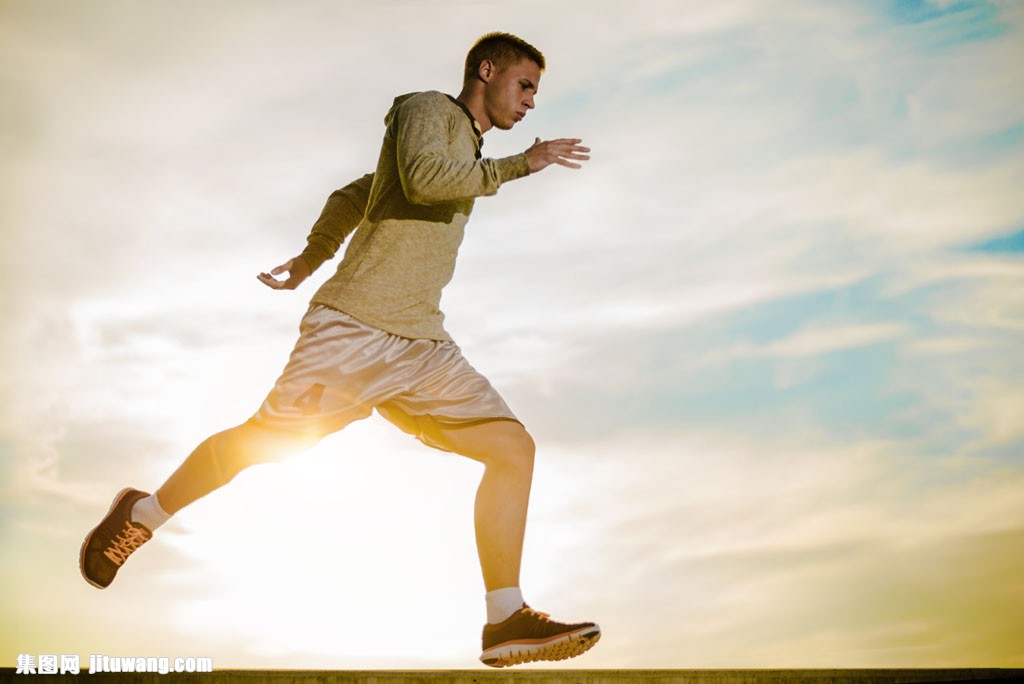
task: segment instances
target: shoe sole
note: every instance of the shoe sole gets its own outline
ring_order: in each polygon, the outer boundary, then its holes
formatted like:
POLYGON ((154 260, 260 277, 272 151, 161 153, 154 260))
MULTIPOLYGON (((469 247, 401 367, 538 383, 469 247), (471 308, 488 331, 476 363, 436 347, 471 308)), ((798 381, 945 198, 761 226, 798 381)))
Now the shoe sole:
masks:
POLYGON ((115 497, 108 511, 103 517, 98 525, 91 530, 86 537, 80 549, 79 563, 80 571, 84 579, 91 585, 99 589, 105 589, 107 585, 102 585, 95 582, 86 574, 85 567, 85 556, 86 550, 93 536, 99 527, 119 504, 127 494, 135 489, 129 487, 120 491, 115 497))
POLYGON ((536 640, 527 640, 508 642, 484 651, 479 660, 488 666, 498 668, 538 661, 557 661, 579 656, 587 651, 599 641, 601 635, 600 628, 594 625, 544 641, 536 640))

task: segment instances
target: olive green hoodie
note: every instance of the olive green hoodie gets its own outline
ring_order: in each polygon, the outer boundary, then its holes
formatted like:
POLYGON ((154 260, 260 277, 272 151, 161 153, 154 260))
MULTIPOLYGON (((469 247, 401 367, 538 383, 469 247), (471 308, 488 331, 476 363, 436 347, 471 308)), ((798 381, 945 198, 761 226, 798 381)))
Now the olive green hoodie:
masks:
POLYGON ((313 271, 334 255, 352 229, 356 230, 336 273, 313 295, 312 302, 339 309, 368 324, 394 334, 410 338, 451 339, 443 327, 444 314, 439 309, 441 291, 453 275, 457 253, 475 197, 495 194, 502 183, 529 174, 525 153, 500 159, 481 159, 482 134, 466 107, 441 92, 431 91, 397 96, 385 119, 386 130, 376 171, 331 194, 301 256, 313 271))

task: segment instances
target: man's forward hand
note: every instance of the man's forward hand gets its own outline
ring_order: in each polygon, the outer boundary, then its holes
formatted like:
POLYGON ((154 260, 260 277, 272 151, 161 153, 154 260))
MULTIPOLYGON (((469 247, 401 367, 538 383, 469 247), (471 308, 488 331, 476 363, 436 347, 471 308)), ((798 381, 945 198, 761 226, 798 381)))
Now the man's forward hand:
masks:
POLYGON ((294 289, 306 279, 311 273, 308 264, 300 257, 295 257, 285 263, 274 268, 269 273, 263 272, 257 276, 258 280, 273 289, 281 290, 283 289, 290 290, 294 289), (287 272, 289 274, 286 280, 279 280, 274 277, 287 272))
POLYGON ((589 161, 589 148, 581 146, 582 139, 559 139, 543 142, 537 137, 535 143, 525 151, 529 167, 530 173, 535 173, 554 163, 570 168, 578 169, 582 166, 574 161, 589 161))

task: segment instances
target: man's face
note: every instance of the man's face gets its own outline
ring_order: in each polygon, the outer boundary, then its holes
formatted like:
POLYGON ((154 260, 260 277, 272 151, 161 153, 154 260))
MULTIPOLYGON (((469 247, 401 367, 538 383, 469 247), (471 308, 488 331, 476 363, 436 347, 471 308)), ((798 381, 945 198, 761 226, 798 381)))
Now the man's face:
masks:
POLYGON ((497 73, 492 73, 490 80, 486 82, 484 97, 484 105, 488 116, 493 126, 503 130, 511 129, 516 123, 524 118, 528 110, 534 108, 534 96, 536 95, 541 73, 539 65, 525 57, 517 63, 497 73))

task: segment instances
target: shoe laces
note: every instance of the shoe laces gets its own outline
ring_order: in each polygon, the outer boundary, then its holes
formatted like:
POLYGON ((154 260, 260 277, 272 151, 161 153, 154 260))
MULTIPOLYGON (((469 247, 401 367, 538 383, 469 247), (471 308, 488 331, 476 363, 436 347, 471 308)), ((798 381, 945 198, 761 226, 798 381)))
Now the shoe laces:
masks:
POLYGON ((527 605, 524 605, 524 610, 538 618, 543 621, 552 622, 550 614, 539 611, 536 610, 527 605))
POLYGON ((151 535, 143 528, 129 522, 113 539, 110 545, 104 550, 103 554, 116 565, 121 566, 131 554, 143 544, 148 541, 151 535))

